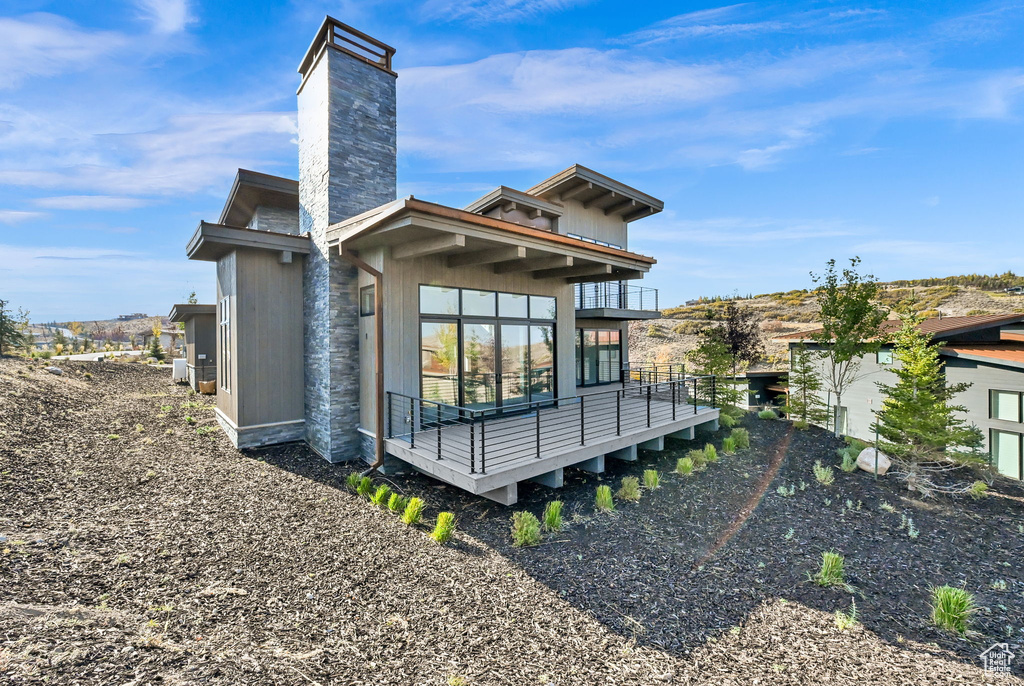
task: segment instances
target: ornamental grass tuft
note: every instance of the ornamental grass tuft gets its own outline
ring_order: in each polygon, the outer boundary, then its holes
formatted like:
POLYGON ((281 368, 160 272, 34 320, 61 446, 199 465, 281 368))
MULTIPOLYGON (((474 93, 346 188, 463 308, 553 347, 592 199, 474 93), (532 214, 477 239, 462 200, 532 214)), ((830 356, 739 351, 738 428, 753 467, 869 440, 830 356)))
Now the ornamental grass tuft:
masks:
POLYGON ((433 540, 440 544, 444 544, 451 540, 454 534, 456 527, 455 515, 450 512, 441 512, 438 515, 433 532, 430 535, 433 540))
POLYGON ((750 443, 749 431, 740 427, 732 429, 730 436, 735 439, 737 448, 741 450, 749 449, 750 443))
POLYGON ((622 478, 621 486, 616 495, 619 499, 632 502, 636 502, 640 500, 641 496, 639 481, 638 477, 628 476, 622 478))
POLYGON ((709 443, 705 445, 704 452, 705 459, 708 463, 712 463, 718 461, 718 455, 716 447, 713 444, 709 443))
POLYGON ((597 486, 595 498, 595 506, 598 512, 613 512, 615 509, 611 488, 607 485, 597 486))
POLYGON ((529 512, 525 511, 513 513, 511 532, 513 545, 517 547, 526 547, 538 545, 541 541, 541 525, 536 516, 529 512))
POLYGON ((390 511, 398 513, 404 511, 409 502, 408 499, 393 491, 388 499, 387 506, 390 511))
POLYGON ((660 488, 660 476, 657 470, 651 469, 643 471, 643 485, 646 490, 655 490, 660 488))
POLYGON ((732 435, 723 439, 722 444, 722 452, 726 455, 733 455, 737 452, 736 442, 732 435))
POLYGON ((385 507, 392 493, 390 487, 382 484, 376 490, 370 497, 371 502, 378 507, 385 507))
POLYGON ((420 523, 422 519, 422 515, 425 504, 423 500, 413 496, 408 502, 402 516, 402 521, 408 525, 414 525, 420 523))
POLYGON ((758 412, 758 417, 763 420, 773 420, 778 418, 778 416, 774 410, 770 409, 765 409, 758 412))
POLYGON ((362 477, 356 489, 358 495, 367 498, 371 497, 373 490, 372 478, 368 477, 362 477))
POLYGON ((931 618, 933 623, 940 628, 962 635, 966 634, 969 627, 971 617, 977 610, 973 595, 962 588, 944 586, 932 588, 932 611, 931 618))
POLYGON ((555 500, 547 503, 543 513, 543 523, 544 529, 550 532, 554 532, 559 531, 562 527, 562 513, 563 505, 562 501, 555 500))
POLYGON ((819 585, 825 587, 841 586, 846 587, 845 576, 845 561, 843 556, 834 551, 827 551, 822 554, 822 561, 820 569, 812 578, 819 585))
POLYGON ((347 476, 346 481, 346 485, 351 491, 356 492, 359 486, 361 478, 360 474, 357 472, 352 472, 347 476))
POLYGON ((675 470, 677 474, 684 476, 688 476, 692 475, 694 468, 693 460, 689 457, 678 458, 675 470))

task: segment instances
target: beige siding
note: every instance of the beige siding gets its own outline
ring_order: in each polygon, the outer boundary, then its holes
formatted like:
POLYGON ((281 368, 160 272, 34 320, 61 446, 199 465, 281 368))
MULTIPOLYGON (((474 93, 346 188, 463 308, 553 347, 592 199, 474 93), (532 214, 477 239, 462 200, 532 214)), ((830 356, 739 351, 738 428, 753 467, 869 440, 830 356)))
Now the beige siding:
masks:
POLYGON ((603 210, 595 208, 585 209, 581 203, 575 200, 569 200, 564 203, 563 215, 557 221, 557 232, 561 234, 571 233, 619 246, 624 249, 628 249, 627 236, 627 225, 619 215, 606 216, 603 210))
POLYGON ((237 403, 236 424, 242 427, 302 419, 304 415, 303 386, 304 382, 303 347, 302 260, 296 257, 291 264, 280 264, 278 253, 255 250, 237 250, 236 254, 238 294, 233 313, 233 333, 235 344, 237 373, 235 380, 237 403))

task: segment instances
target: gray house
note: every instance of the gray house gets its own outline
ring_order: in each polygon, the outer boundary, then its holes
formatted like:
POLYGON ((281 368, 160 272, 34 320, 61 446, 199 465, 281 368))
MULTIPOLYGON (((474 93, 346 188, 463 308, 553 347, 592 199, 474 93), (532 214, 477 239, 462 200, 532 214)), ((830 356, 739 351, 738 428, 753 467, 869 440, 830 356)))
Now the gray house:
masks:
MULTIPOLYGON (((920 330, 931 334, 934 341, 944 343, 942 350, 945 376, 950 383, 971 383, 971 387, 956 399, 967 408, 966 419, 982 429, 993 464, 1002 474, 1019 479, 1024 478, 1024 320, 1024 314, 932 318, 921 323, 920 330)), ((866 440, 873 440, 871 425, 883 399, 876 383, 892 384, 896 378, 888 372, 896 363, 891 345, 885 344, 877 354, 860 358, 860 376, 844 395, 840 415, 840 432, 866 440)), ((790 343, 790 353, 802 341, 811 349, 816 349, 809 339, 814 330, 777 337, 790 343)), ((892 333, 900 327, 900 321, 890 320, 883 324, 883 333, 892 333)), ((821 399, 834 408, 834 400, 823 391, 821 399)))
POLYGON ((216 379, 217 366, 216 337, 217 328, 216 315, 216 305, 184 303, 186 304, 175 304, 170 311, 169 321, 184 324, 185 343, 184 343, 188 383, 194 390, 199 391, 199 381, 207 382, 216 379))
POLYGON ((217 419, 238 448, 302 440, 329 462, 363 459, 380 469, 410 467, 507 505, 516 501, 518 481, 532 480, 558 487, 565 467, 602 471, 606 456, 636 460, 637 446, 660 448, 666 435, 692 436, 695 425, 717 422, 713 379, 676 378, 651 384, 642 373, 628 373, 627 321, 657 316, 657 292, 629 283, 646 275, 656 260, 629 250, 629 224, 663 210, 663 202, 626 184, 576 164, 523 191, 501 186, 462 209, 396 195, 396 74, 391 67, 394 48, 327 17, 299 65, 299 181, 239 169, 219 220, 201 223, 187 245, 188 258, 217 262, 217 419))

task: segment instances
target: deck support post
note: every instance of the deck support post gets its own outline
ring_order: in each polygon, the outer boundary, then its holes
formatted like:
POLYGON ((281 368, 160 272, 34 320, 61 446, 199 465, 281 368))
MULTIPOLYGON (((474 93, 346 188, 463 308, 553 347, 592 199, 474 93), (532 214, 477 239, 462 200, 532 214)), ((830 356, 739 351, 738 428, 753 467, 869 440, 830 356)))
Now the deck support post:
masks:
POLYGON ((507 506, 515 504, 518 499, 518 492, 517 483, 513 483, 485 492, 479 493, 480 496, 507 506))
POLYGON ((638 457, 637 445, 633 445, 610 452, 605 455, 606 458, 617 459, 623 461, 636 461, 638 457))
POLYGON ((671 438, 685 440, 694 440, 694 427, 689 427, 669 434, 667 435, 671 438))
POLYGON ((638 445, 639 448, 654 451, 664 451, 664 436, 660 436, 643 442, 638 445))
POLYGON ((572 466, 584 471, 596 474, 602 474, 605 470, 605 455, 600 455, 595 457, 578 463, 572 466))
POLYGON ((564 484, 564 470, 559 468, 531 478, 528 480, 551 488, 561 488, 564 484))

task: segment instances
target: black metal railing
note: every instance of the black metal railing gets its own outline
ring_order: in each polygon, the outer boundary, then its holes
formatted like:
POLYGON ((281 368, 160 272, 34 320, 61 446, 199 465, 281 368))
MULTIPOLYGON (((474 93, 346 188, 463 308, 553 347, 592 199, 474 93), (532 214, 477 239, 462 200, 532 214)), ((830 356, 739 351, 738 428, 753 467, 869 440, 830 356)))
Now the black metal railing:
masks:
POLYGON ((622 382, 657 383, 665 381, 673 381, 686 378, 685 364, 681 363, 628 363, 622 366, 622 382))
POLYGON ((486 408, 461 406, 390 392, 386 396, 386 438, 401 440, 441 461, 451 461, 475 474, 569 450, 574 447, 639 432, 652 427, 672 423, 686 416, 715 408, 715 377, 689 377, 655 383, 626 383, 622 388, 563 399, 551 399, 486 408))
POLYGON ((591 283, 576 284, 574 292, 575 304, 576 309, 594 309, 598 308, 660 311, 658 289, 632 285, 624 281, 619 282, 591 283))

